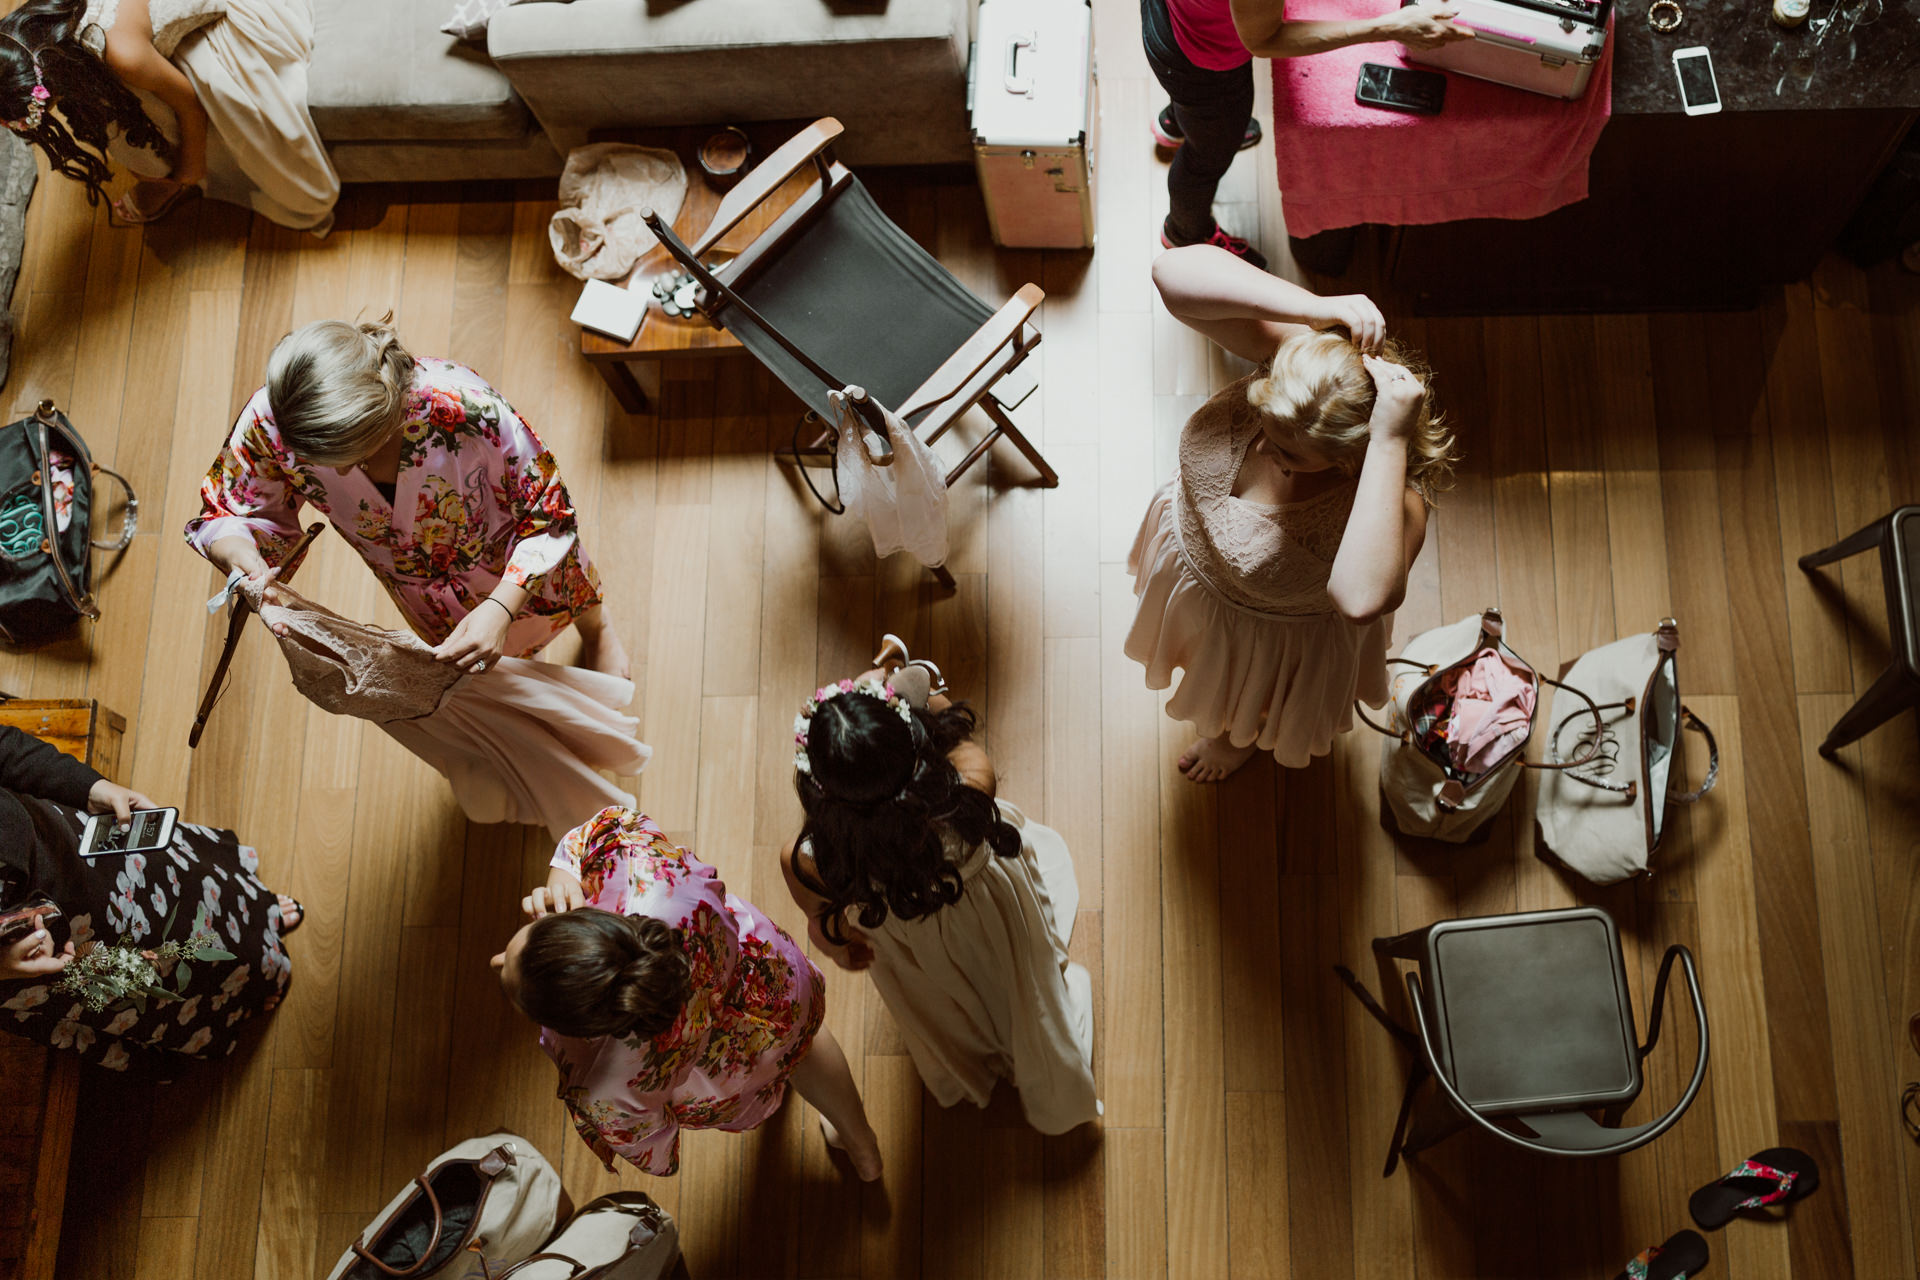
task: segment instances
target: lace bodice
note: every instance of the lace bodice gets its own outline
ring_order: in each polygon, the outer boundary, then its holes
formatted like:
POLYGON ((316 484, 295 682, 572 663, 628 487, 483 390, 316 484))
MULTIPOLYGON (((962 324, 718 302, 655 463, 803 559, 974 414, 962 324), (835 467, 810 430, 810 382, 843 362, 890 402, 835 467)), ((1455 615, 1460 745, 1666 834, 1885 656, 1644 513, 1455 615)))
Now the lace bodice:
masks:
POLYGON ((1326 584, 1351 510, 1356 485, 1351 480, 1305 501, 1273 505, 1232 497, 1232 487, 1251 443, 1259 432, 1259 412, 1245 397, 1251 374, 1214 395, 1185 423, 1180 440, 1175 504, 1182 554, 1193 571, 1229 602, 1257 613, 1304 617, 1334 611, 1326 584))
MULTIPOLYGON (((149 11, 153 29, 153 45, 162 56, 171 59, 182 40, 193 31, 225 15, 228 0, 149 0, 149 11)), ((103 51, 105 35, 117 18, 120 0, 88 0, 82 26, 82 41, 98 55, 103 51)))

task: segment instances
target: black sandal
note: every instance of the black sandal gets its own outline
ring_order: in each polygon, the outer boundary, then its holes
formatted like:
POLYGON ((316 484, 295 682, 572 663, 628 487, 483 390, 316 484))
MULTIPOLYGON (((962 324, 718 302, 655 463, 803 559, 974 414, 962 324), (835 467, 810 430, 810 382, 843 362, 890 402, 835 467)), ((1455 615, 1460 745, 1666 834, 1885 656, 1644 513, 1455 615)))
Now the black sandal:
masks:
POLYGON ((1693 1230, 1680 1230, 1661 1245, 1649 1247, 1628 1264, 1615 1280, 1684 1280, 1697 1275, 1709 1264, 1709 1252, 1705 1239, 1693 1230))
POLYGON ((291 902, 294 911, 298 913, 298 919, 291 924, 285 924, 284 919, 284 908, 282 925, 278 932, 283 939, 296 931, 304 924, 306 915, 304 905, 290 895, 286 895, 291 902))
POLYGON ((1764 1150, 1749 1158, 1726 1176, 1696 1190, 1689 1199, 1690 1214, 1701 1228, 1711 1230, 1725 1226, 1736 1214, 1799 1201, 1819 1187, 1819 1173, 1814 1159, 1804 1151, 1784 1147, 1764 1150))

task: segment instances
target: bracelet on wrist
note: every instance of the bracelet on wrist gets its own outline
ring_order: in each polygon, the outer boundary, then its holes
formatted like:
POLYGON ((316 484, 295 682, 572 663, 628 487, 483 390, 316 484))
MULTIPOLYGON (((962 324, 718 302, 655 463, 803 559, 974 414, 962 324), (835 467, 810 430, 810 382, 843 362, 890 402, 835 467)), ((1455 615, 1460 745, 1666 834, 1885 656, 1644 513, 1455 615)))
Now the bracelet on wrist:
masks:
POLYGON ((517 616, 514 611, 497 598, 491 596, 483 598, 483 603, 493 603, 499 606, 507 613, 510 623, 516 620, 517 616))

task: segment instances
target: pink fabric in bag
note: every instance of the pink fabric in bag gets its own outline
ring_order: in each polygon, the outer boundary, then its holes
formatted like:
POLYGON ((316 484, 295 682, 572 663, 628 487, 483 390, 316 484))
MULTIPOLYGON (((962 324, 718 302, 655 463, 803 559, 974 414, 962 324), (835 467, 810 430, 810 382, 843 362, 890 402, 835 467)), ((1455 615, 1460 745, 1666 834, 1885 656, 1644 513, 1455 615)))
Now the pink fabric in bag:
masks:
POLYGON ((1517 668, 1494 649, 1483 650, 1471 666, 1452 670, 1442 680, 1442 689, 1454 697, 1448 737, 1448 753, 1455 767, 1476 774, 1485 772, 1522 743, 1528 734, 1535 705, 1535 692, 1529 673, 1517 668))
MULTIPOLYGON (((1612 38, 1582 98, 1569 102, 1449 72, 1444 110, 1438 115, 1420 116, 1362 106, 1354 98, 1362 63, 1411 67, 1397 42, 1368 43, 1316 55, 1273 62, 1273 137, 1286 229, 1295 237, 1365 223, 1413 225, 1477 218, 1533 219, 1588 196, 1588 159, 1611 113, 1612 38)), ((1286 15, 1289 20, 1349 20, 1376 17, 1392 0, 1290 0, 1286 15)))

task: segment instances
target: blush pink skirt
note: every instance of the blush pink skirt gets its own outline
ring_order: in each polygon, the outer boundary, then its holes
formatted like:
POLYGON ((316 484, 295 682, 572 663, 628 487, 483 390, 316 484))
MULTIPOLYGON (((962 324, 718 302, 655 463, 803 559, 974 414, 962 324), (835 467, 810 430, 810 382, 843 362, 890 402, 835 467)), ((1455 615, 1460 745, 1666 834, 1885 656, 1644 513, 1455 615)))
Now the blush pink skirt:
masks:
POLYGON ((1147 687, 1161 691, 1180 679, 1166 710, 1172 718, 1194 724, 1201 737, 1226 737, 1236 748, 1254 744, 1286 767, 1301 767, 1330 751, 1335 737, 1353 727, 1352 704, 1358 699, 1377 709, 1389 696, 1385 662, 1392 631, 1391 615, 1359 626, 1332 612, 1297 616, 1259 613, 1224 599, 1190 568, 1181 551, 1171 485, 1154 495, 1128 558, 1139 604, 1124 645, 1126 655, 1145 666, 1147 687))

